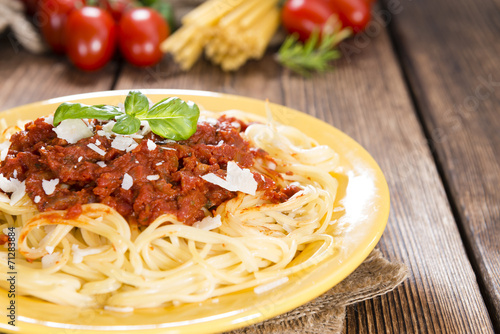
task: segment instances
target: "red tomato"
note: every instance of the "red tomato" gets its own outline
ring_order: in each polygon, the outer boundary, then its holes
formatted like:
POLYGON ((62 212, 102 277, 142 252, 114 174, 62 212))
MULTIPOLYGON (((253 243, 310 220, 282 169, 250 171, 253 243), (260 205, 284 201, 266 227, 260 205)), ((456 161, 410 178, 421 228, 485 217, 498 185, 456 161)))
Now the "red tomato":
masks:
POLYGON ((281 14, 283 25, 290 34, 297 33, 301 41, 306 41, 314 30, 322 27, 331 15, 336 14, 336 13, 326 0, 289 0, 284 5, 281 14))
POLYGON ((74 11, 69 15, 66 25, 67 39, 66 38, 67 54, 72 63, 81 69, 90 71, 99 69, 106 65, 113 55, 116 47, 117 31, 115 23, 111 15, 107 12, 100 8, 86 6, 74 11))
POLYGON ((106 3, 106 8, 112 15, 115 20, 115 21, 119 22, 124 12, 133 7, 133 5, 132 0, 107 0, 106 3))
POLYGON ((367 26, 371 19, 370 6, 366 0, 332 0, 331 4, 339 14, 339 17, 342 22, 344 27, 351 27, 355 33, 362 31, 367 26))
POLYGON ((41 32, 47 42, 54 52, 59 53, 65 53, 65 32, 64 30, 68 15, 75 9, 75 4, 82 2, 78 0, 40 0, 36 18, 40 25, 41 32))
POLYGON ((301 41, 306 41, 315 29, 322 29, 329 18, 334 14, 338 16, 344 27, 351 27, 355 33, 363 30, 370 20, 370 7, 367 0, 288 0, 284 5, 281 13, 283 25, 289 33, 297 33, 301 41))
POLYGON ((160 44, 169 36, 169 29, 166 23, 160 14, 156 11, 150 8, 136 8, 126 12, 122 17, 119 24, 119 45, 121 52, 125 59, 134 65, 142 67, 154 65, 160 61, 163 55, 160 49, 160 44))

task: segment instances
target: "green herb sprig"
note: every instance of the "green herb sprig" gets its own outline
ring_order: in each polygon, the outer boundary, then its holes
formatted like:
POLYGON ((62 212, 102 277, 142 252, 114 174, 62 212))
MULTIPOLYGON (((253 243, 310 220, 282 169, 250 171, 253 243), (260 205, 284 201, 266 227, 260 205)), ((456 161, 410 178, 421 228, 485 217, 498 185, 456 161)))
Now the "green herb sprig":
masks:
POLYGON ((349 29, 341 29, 341 26, 335 25, 333 28, 324 30, 321 38, 318 30, 314 31, 310 36, 305 43, 299 42, 297 34, 288 35, 278 52, 276 56, 277 61, 284 66, 301 75, 308 77, 314 72, 324 72, 333 68, 330 64, 331 61, 341 57, 341 52, 336 49, 337 45, 343 40, 349 37, 353 32, 349 29))
POLYGON ((147 121, 153 133, 165 138, 178 141, 187 139, 193 135, 196 130, 198 120, 200 112, 198 106, 194 103, 190 101, 186 102, 176 97, 167 98, 157 103, 149 109, 149 102, 146 96, 138 91, 130 91, 127 96, 124 103, 125 113, 121 112, 117 106, 99 105, 86 105, 79 103, 64 103, 59 106, 55 112, 53 124, 56 126, 62 121, 68 119, 93 119, 110 120, 114 119, 117 123, 113 126, 112 131, 119 134, 127 135, 135 133, 140 130, 141 121, 147 121))

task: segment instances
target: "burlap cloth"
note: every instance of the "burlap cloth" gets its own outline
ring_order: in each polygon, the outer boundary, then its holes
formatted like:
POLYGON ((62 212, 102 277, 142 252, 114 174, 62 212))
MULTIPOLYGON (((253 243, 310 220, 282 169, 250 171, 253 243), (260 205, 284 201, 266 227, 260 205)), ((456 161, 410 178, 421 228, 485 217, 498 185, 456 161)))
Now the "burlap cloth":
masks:
POLYGON ((390 262, 384 258, 379 250, 375 249, 361 265, 350 275, 337 285, 316 299, 291 311, 261 323, 226 333, 229 334, 259 334, 278 333, 291 334, 306 333, 311 334, 334 333, 342 333, 346 312, 346 306, 355 303, 373 298, 391 291, 404 281, 408 275, 408 269, 404 264, 397 262, 390 262))

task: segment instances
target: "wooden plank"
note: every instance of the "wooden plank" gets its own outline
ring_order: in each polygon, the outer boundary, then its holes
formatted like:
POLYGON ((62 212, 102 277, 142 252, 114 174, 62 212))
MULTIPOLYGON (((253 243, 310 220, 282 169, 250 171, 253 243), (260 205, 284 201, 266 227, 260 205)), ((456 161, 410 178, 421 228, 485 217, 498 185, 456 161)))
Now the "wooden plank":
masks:
POLYGON ((33 55, 19 48, 8 39, 8 35, 4 34, 0 38, 0 78, 0 111, 16 106, 45 99, 67 95, 95 91, 108 90, 112 88, 113 80, 118 67, 115 62, 108 64, 103 70, 96 72, 82 72, 70 64, 64 57, 60 57, 49 54, 45 55, 33 55))
POLYGON ((412 332, 427 332, 468 333, 472 332, 493 333, 491 324, 471 267, 468 260, 431 155, 417 119, 386 32, 382 30, 370 39, 370 45, 348 59, 339 62, 336 71, 307 80, 282 71, 274 62, 271 54, 267 54, 262 61, 249 63, 235 74, 226 74, 202 61, 189 73, 179 73, 171 69, 166 61, 155 71, 147 73, 126 66, 117 81, 116 89, 145 88, 188 88, 234 93, 284 104, 313 115, 336 126, 356 139, 370 151, 386 173, 392 196, 392 210, 388 226, 379 246, 388 258, 401 260, 409 266, 412 274, 409 280, 393 292, 372 301, 368 301, 349 308, 346 332, 368 332, 374 329, 395 333, 412 332))
POLYGON ((484 287, 486 300, 497 330, 500 331, 500 190, 500 114, 498 108, 500 104, 500 43, 498 37, 500 33, 500 2, 490 0, 469 1, 465 0, 424 0, 417 2, 407 0, 401 3, 404 10, 394 18, 395 42, 404 60, 404 68, 408 76, 430 140, 434 148, 455 206, 466 242, 480 282, 484 287))

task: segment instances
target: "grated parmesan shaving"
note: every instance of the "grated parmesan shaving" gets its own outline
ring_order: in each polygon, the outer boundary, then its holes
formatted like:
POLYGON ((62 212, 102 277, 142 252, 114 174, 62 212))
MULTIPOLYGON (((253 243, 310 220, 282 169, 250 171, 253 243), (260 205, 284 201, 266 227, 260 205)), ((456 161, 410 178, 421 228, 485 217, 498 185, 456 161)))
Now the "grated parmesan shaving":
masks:
POLYGON ((133 178, 127 173, 125 173, 123 179, 121 187, 126 190, 128 190, 132 187, 133 183, 133 178))
POLYGON ((255 195, 257 188, 257 183, 254 178, 252 172, 248 169, 241 169, 234 161, 230 161, 227 166, 227 170, 226 181, 213 173, 209 173, 201 177, 206 181, 212 183, 230 191, 239 191, 251 195, 255 195))
POLYGON ((79 140, 93 136, 93 131, 89 129, 85 123, 80 119, 68 119, 62 121, 57 127, 53 128, 53 131, 56 132, 58 138, 66 140, 69 144, 73 144, 79 141, 79 140))
POLYGON ((133 138, 121 135, 117 135, 115 139, 112 141, 111 146, 112 147, 119 150, 128 152, 139 146, 133 138))
POLYGON ((153 181, 157 180, 161 177, 158 175, 149 175, 146 178, 148 179, 146 180, 153 181))
POLYGON ((141 123, 142 129, 137 133, 139 134, 143 136, 144 136, 150 133, 151 131, 151 127, 150 129, 149 122, 147 121, 141 121, 141 123))
POLYGON ((112 130, 113 126, 117 123, 114 121, 108 121, 104 126, 103 124, 102 129, 97 131, 97 133, 99 136, 103 136, 109 139, 111 139, 111 136, 115 134, 112 130))
POLYGON ((156 149, 157 145, 151 140, 149 139, 148 138, 147 143, 148 150, 152 151, 156 149))
POLYGON ((91 149, 96 152, 102 156, 105 156, 106 152, 93 143, 89 143, 87 146, 91 149))
POLYGON ((196 222, 191 226, 204 230, 212 230, 221 226, 222 225, 221 216, 219 215, 213 216, 215 217, 208 216, 201 220, 201 221, 196 222))
POLYGON ((58 183, 59 185, 59 180, 57 177, 56 179, 48 180, 42 180, 42 187, 44 191, 47 195, 49 195, 53 194, 57 185, 58 183))
POLYGON ((53 125, 53 118, 55 118, 51 115, 52 116, 47 116, 42 118, 44 121, 45 122, 48 124, 53 125))
POLYGON ((103 161, 99 161, 95 163, 101 167, 103 167, 103 168, 107 166, 107 164, 103 161))
POLYGON ((0 144, 0 161, 4 161, 7 156, 11 143, 10 141, 6 141, 0 144))
POLYGON ((39 203, 41 199, 41 197, 37 195, 36 197, 35 195, 34 202, 35 203, 39 203))
POLYGON ((54 247, 52 246, 46 246, 45 248, 48 253, 51 254, 53 253, 54 249, 54 247))
POLYGON ((205 117, 207 118, 200 119, 200 122, 203 122, 213 126, 217 125, 218 122, 217 119, 209 117, 205 117))

